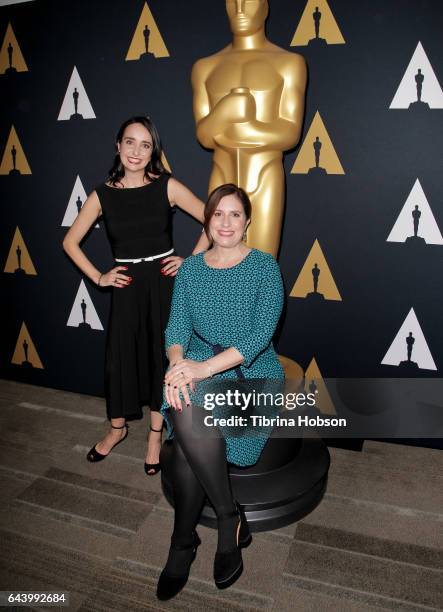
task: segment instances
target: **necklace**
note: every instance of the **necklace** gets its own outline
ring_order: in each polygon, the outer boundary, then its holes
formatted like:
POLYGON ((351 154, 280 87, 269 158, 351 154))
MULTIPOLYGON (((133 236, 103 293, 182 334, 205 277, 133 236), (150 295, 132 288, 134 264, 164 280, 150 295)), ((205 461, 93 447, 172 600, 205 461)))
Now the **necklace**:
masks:
POLYGON ((138 188, 143 186, 147 184, 149 183, 144 183, 141 185, 128 185, 123 182, 124 181, 120 181, 124 188, 138 188))

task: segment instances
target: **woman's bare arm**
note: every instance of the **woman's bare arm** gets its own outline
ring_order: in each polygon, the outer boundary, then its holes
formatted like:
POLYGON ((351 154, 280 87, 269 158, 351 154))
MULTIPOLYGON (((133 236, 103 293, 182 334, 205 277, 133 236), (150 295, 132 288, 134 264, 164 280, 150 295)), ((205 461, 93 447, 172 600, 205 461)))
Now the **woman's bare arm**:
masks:
POLYGON ((101 273, 84 254, 79 245, 81 241, 92 226, 97 220, 101 213, 101 206, 95 190, 88 196, 77 217, 63 240, 63 248, 68 255, 84 274, 97 284, 101 273))
MULTIPOLYGON (((177 180, 171 177, 168 182, 168 196, 171 206, 177 206, 189 214, 201 223, 204 224, 204 210, 205 206, 204 202, 195 196, 191 190, 177 180)), ((209 242, 205 232, 203 232, 199 238, 192 252, 193 255, 208 249, 210 243, 209 242)))
POLYGON ((81 241, 92 226, 96 223, 97 219, 101 214, 101 206, 96 192, 94 191, 88 196, 77 217, 63 240, 63 248, 68 255, 84 274, 96 284, 103 286, 113 285, 114 286, 123 287, 129 284, 129 277, 121 273, 120 270, 125 270, 127 266, 117 266, 107 273, 103 274, 96 268, 83 252, 79 245, 81 241))

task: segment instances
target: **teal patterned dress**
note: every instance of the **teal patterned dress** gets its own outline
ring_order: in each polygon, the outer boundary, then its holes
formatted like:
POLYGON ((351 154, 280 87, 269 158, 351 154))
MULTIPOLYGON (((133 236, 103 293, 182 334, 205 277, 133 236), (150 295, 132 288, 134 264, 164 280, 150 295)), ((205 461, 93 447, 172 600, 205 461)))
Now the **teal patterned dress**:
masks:
MULTIPOLYGON (((221 269, 212 268, 205 263, 203 253, 187 258, 180 268, 175 280, 170 316, 165 335, 166 349, 175 344, 182 345, 185 359, 204 361, 214 355, 211 347, 197 336, 194 331, 211 344, 218 344, 225 348, 234 347, 245 357, 240 369, 246 379, 283 379, 284 375, 272 343, 272 338, 282 311, 284 291, 279 266, 271 255, 253 248, 240 263, 229 268, 221 269)), ((225 437, 228 461, 240 466, 253 465, 258 459, 267 439, 268 433, 262 436, 238 437, 225 437)), ((237 378, 237 371, 233 368, 213 376, 220 379, 237 378)), ((170 436, 172 432, 168 419, 168 405, 164 402, 161 411, 167 422, 170 436)))

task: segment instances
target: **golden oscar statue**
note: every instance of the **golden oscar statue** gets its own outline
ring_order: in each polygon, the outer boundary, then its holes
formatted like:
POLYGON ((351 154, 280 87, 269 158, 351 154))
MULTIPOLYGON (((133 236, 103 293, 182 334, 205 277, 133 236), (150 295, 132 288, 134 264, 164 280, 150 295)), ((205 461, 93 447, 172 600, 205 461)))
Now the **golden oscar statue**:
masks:
POLYGON ((249 194, 253 208, 252 222, 247 235, 247 245, 277 256, 284 208, 284 170, 282 160, 283 152, 295 146, 300 137, 304 110, 304 102, 307 73, 304 59, 299 55, 285 50, 271 43, 265 36, 265 23, 268 13, 268 0, 226 0, 226 8, 233 37, 232 43, 215 54, 197 61, 192 69, 193 105, 198 139, 203 146, 214 150, 212 170, 209 185, 209 191, 224 183, 233 183, 243 188, 249 194))

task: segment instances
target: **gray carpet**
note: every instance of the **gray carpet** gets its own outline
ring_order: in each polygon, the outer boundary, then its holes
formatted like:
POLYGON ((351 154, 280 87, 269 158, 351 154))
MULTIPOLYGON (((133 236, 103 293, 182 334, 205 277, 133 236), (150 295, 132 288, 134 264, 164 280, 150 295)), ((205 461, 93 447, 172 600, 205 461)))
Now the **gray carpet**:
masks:
POLYGON ((363 612, 373 610, 443 610, 443 482, 443 455, 440 451, 366 441, 362 453, 332 449, 330 476, 326 496, 318 508, 301 522, 277 531, 255 534, 252 545, 243 552, 245 571, 236 584, 225 591, 218 591, 211 580, 217 533, 202 526, 198 530, 202 540, 187 587, 176 599, 162 604, 155 599, 156 582, 167 556, 173 513, 162 495, 159 476, 149 478, 142 472, 147 420, 131 423, 129 438, 101 464, 88 464, 84 455, 106 429, 104 402, 100 399, 0 380, 0 474, 2 495, 0 509, 0 590, 62 590, 70 592, 70 606, 58 609, 86 612, 108 612, 156 610, 235 611, 363 612))

